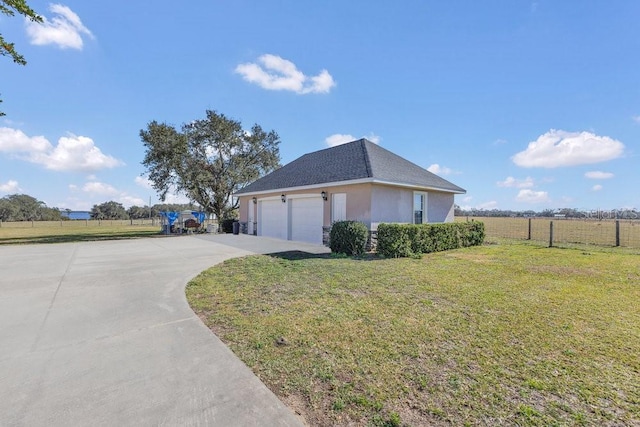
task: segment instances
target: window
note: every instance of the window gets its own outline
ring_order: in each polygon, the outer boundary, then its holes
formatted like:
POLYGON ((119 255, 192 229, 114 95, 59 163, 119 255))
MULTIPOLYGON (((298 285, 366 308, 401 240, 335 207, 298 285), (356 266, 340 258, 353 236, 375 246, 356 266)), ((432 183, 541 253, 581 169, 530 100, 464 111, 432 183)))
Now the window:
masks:
POLYGON ((416 192, 414 195, 413 207, 414 213, 414 218, 413 223, 418 224, 427 223, 426 210, 426 193, 420 193, 416 192))

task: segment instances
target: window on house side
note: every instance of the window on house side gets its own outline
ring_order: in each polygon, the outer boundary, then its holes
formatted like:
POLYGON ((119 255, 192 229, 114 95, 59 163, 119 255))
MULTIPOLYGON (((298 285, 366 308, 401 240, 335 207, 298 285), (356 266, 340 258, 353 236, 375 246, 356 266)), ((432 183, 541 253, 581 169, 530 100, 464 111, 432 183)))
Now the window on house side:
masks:
POLYGON ((413 219, 414 224, 420 224, 425 223, 427 219, 425 214, 426 210, 426 193, 414 193, 414 221, 413 219))

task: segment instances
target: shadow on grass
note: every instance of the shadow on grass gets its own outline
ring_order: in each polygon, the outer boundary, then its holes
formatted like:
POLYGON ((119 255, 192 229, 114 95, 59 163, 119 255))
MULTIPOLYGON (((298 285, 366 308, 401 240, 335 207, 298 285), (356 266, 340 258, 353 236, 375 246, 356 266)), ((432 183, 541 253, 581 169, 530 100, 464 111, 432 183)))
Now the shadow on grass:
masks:
POLYGON ((157 231, 137 231, 132 233, 122 234, 101 233, 95 234, 70 234, 54 235, 40 236, 18 237, 0 238, 0 245, 36 244, 66 243, 75 242, 118 240, 133 239, 146 237, 165 236, 157 231))
POLYGON ((326 253, 311 253, 297 250, 295 251, 288 251, 265 254, 267 255, 276 258, 293 261, 297 260, 316 259, 350 259, 358 261, 368 261, 381 260, 382 258, 373 253, 368 253, 358 257, 354 256, 348 256, 340 254, 326 253))

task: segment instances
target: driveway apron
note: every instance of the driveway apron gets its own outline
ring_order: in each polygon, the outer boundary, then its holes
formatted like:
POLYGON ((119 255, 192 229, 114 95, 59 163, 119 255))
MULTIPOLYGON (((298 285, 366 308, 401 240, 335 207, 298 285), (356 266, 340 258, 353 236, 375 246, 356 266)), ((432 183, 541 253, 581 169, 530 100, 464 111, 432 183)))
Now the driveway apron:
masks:
POLYGON ((302 425, 300 421, 200 320, 188 306, 184 292, 185 284, 201 271, 226 259, 252 254, 288 251, 327 252, 324 247, 242 235, 201 235, 98 242, 0 247, 0 426, 85 425, 99 426, 126 425, 296 426, 302 425))

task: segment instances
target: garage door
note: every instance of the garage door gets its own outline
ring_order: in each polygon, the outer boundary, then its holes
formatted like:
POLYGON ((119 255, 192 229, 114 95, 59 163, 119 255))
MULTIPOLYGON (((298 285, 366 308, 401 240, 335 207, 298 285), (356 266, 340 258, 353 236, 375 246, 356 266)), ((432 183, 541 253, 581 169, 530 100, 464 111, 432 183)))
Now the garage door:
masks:
POLYGON ((259 201, 258 210, 258 235, 262 236, 271 237, 282 239, 287 239, 288 235, 287 230, 287 204, 278 199, 279 200, 267 200, 259 201))
POLYGON ((323 200, 318 196, 313 198, 293 198, 289 200, 291 207, 290 227, 291 233, 290 238, 294 241, 300 241, 318 244, 322 244, 323 208, 323 200))

